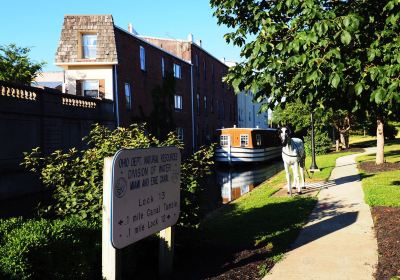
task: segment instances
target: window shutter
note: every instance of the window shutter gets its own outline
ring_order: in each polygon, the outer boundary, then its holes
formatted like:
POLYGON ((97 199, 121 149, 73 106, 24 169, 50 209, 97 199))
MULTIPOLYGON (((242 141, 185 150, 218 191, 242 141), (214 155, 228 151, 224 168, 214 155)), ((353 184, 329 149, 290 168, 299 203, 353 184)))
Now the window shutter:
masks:
POLYGON ((103 79, 104 80, 99 80, 99 97, 102 99, 106 98, 105 97, 105 80, 103 79))
POLYGON ((76 80, 76 95, 81 96, 82 96, 82 80, 76 80))

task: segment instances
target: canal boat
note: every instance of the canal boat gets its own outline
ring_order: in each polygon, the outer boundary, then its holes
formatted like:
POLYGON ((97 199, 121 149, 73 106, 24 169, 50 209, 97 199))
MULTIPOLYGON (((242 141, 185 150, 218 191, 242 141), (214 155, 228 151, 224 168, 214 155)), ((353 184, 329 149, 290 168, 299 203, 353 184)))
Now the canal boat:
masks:
POLYGON ((220 163, 234 164, 243 163, 255 163, 264 162, 281 156, 282 147, 277 135, 277 130, 272 128, 263 129, 257 128, 240 128, 235 127, 231 128, 225 128, 218 130, 220 139, 219 147, 215 150, 215 162, 220 163))

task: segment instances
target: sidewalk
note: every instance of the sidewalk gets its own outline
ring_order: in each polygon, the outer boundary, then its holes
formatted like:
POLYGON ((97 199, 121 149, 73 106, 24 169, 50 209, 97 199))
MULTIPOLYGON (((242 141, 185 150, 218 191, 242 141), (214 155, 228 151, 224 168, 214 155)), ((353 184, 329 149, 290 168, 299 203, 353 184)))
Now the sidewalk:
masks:
MULTIPOLYGON (((355 162, 355 158, 361 154, 356 154, 338 158, 330 179, 335 181, 336 185, 326 189, 322 189, 318 197, 318 202, 310 217, 309 221, 301 231, 299 236, 281 262, 277 263, 268 275, 262 280, 283 279, 305 279, 310 280, 333 279, 337 280, 354 279, 362 280, 373 279, 373 274, 378 261, 377 242, 374 234, 373 223, 369 207, 363 200, 364 196, 355 162)), ((372 153, 375 148, 368 148, 365 153, 372 153)))

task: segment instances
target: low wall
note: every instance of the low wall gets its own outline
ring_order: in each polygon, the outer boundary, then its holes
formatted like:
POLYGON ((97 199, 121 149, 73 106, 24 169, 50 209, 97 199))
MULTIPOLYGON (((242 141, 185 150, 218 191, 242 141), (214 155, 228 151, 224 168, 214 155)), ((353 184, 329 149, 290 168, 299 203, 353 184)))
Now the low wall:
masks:
POLYGON ((0 81, 0 200, 23 195, 43 190, 37 177, 31 174, 20 166, 24 152, 29 151, 33 148, 38 147, 47 154, 57 149, 68 149, 72 147, 82 148, 81 139, 88 134, 92 125, 97 122, 110 127, 115 127, 113 101, 94 99, 64 94, 56 90, 17 85, 0 81))

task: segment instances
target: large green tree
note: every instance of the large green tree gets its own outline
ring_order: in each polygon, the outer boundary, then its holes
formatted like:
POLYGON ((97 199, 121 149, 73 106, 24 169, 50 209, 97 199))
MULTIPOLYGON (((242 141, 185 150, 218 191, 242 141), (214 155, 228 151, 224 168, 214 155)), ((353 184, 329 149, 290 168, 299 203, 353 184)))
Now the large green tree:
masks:
MULTIPOLYGON (((371 71, 368 67, 371 60, 370 53, 379 48, 381 44, 379 32, 387 35, 387 29, 395 29, 387 24, 387 19, 392 18, 387 14, 388 7, 384 8, 387 3, 393 3, 393 9, 397 11, 398 1, 371 1, 295 0, 278 1, 260 0, 211 0, 211 4, 215 9, 214 15, 218 18, 218 23, 227 25, 233 31, 225 35, 227 42, 241 47, 241 55, 245 60, 229 70, 226 81, 232 84, 236 90, 249 89, 257 93, 255 97, 257 101, 264 103, 264 107, 274 107, 283 103, 299 99, 313 110, 319 108, 343 109, 355 112, 377 107, 379 100, 375 89, 379 83, 371 79, 371 71)), ((385 104, 395 101, 395 97, 389 95, 385 104)), ((385 68, 387 63, 381 60, 385 68)))
POLYGON ((0 80, 22 84, 29 85, 40 73, 46 62, 37 62, 33 61, 29 58, 29 54, 31 49, 27 47, 19 47, 14 44, 8 44, 10 45, 0 46, 0 80))

